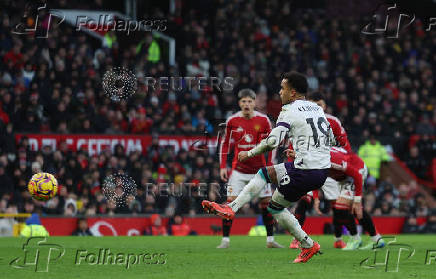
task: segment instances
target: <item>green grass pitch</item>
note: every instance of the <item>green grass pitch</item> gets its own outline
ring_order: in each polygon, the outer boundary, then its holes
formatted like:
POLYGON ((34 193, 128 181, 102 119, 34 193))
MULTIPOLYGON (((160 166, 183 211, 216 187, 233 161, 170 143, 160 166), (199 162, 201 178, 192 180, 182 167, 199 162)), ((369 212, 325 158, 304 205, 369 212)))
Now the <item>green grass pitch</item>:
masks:
MULTIPOLYGON (((331 278, 338 279, 369 278, 373 279, 380 278, 436 278, 436 235, 398 235, 394 246, 389 244, 389 259, 387 264, 383 264, 386 256, 386 249, 379 251, 342 251, 332 248, 333 236, 313 236, 321 245, 323 254, 314 256, 307 264, 292 264, 291 261, 297 256, 298 250, 282 249, 265 249, 265 237, 231 236, 231 249, 215 249, 221 240, 219 236, 163 237, 50 237, 43 243, 26 246, 28 259, 24 259, 25 253, 23 249, 26 239, 22 238, 0 238, 0 277, 5 279, 16 278, 22 279, 31 278, 59 279, 82 278, 117 278, 121 279, 136 278, 254 278, 331 278), (34 265, 37 248, 38 252, 38 266, 34 265), (66 252, 58 259, 60 247, 66 252), (410 258, 408 248, 416 251, 410 258), (374 265, 375 252, 377 255, 378 265, 374 265), (53 259, 46 265, 44 261, 48 258, 53 259), (400 247, 403 251, 398 259, 400 247), (128 269, 126 261, 130 255, 128 269), (107 257, 109 252, 116 255, 107 257), (52 247, 51 255, 47 254, 52 247), (46 266, 49 270, 44 273, 46 266), (361 263, 367 258, 367 262, 361 263), (39 272, 35 272, 37 266, 39 272)), ((287 236, 276 236, 277 241, 287 246, 291 238, 287 236)))

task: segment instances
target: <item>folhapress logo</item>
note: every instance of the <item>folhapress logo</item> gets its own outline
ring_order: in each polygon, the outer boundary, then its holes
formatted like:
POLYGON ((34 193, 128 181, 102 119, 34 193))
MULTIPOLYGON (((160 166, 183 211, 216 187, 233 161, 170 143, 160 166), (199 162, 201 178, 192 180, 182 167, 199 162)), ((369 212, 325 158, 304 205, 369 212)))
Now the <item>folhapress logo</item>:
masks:
POLYGON ((367 35, 384 34, 388 38, 398 38, 401 31, 406 28, 414 22, 416 17, 415 14, 408 14, 399 12, 399 7, 398 9, 397 4, 393 4, 393 5, 386 8, 386 11, 379 6, 373 16, 372 21, 365 25, 361 32, 367 35))
POLYGON ((65 251, 64 247, 57 244, 47 243, 47 237, 30 237, 27 241, 22 247, 24 254, 22 257, 18 257, 14 259, 10 262, 10 266, 14 268, 21 269, 34 269, 35 272, 48 272, 49 268, 49 264, 57 261, 64 255, 65 251))
POLYGON ((54 16, 60 19, 57 23, 59 26, 65 19, 65 14, 59 14, 56 10, 48 11, 46 3, 37 3, 29 1, 24 8, 24 12, 22 18, 22 22, 18 23, 11 32, 11 33, 19 35, 24 35, 35 34, 35 38, 48 38, 49 31, 51 27, 52 21, 52 17, 54 16), (27 22, 29 18, 32 23, 33 21, 33 26, 28 26, 27 22), (42 13, 43 18, 39 17, 42 13), (46 22, 43 24, 44 20, 46 22), (45 27, 42 26, 45 25, 45 27))
MULTIPOLYGON (((385 236, 384 239, 392 238, 394 240, 387 242, 386 248, 374 248, 373 250, 374 252, 372 256, 366 258, 359 263, 362 268, 371 269, 382 267, 385 272, 398 272, 400 264, 401 263, 411 258, 415 253, 415 248, 409 244, 397 243, 396 241, 396 237, 385 236)), ((426 262, 427 262, 427 257, 429 254, 427 251, 426 262)), ((431 258, 428 262, 431 263, 431 258)), ((432 255, 430 252, 430 259, 432 255)))

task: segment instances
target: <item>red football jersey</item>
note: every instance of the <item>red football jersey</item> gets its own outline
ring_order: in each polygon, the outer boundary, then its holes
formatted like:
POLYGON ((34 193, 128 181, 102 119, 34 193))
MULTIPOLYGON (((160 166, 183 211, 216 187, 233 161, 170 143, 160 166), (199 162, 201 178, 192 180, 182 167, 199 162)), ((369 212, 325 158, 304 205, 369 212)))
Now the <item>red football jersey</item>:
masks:
POLYGON ((244 118, 242 112, 240 111, 227 118, 226 125, 225 134, 220 147, 220 168, 226 168, 227 156, 230 149, 230 144, 234 149, 234 157, 232 163, 232 170, 236 170, 242 173, 250 174, 254 174, 261 168, 267 165, 271 165, 272 158, 271 157, 271 152, 268 153, 268 161, 267 163, 263 154, 249 158, 243 162, 238 161, 237 156, 240 151, 248 151, 257 145, 260 141, 268 136, 271 130, 271 124, 269 118, 265 115, 259 112, 255 111, 253 117, 249 119, 244 118))
POLYGON ((353 153, 347 153, 346 150, 339 148, 335 148, 333 147, 330 152, 331 156, 331 170, 335 170, 329 174, 333 178, 337 178, 337 176, 345 175, 353 178, 355 187, 355 196, 362 196, 362 191, 364 176, 363 178, 365 165, 362 159, 353 153))
POLYGON ((348 139, 347 134, 341 123, 339 119, 329 114, 325 113, 325 115, 329 123, 337 143, 349 153, 351 153, 352 152, 350 144, 348 139))

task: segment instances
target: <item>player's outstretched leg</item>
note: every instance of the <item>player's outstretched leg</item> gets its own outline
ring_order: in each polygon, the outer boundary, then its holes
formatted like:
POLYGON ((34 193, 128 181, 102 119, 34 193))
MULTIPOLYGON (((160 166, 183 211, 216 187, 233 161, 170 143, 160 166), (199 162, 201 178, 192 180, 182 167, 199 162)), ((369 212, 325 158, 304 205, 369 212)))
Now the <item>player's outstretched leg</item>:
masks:
POLYGON ((294 261, 294 263, 304 263, 308 261, 312 256, 320 252, 320 245, 312 240, 302 229, 295 216, 290 213, 286 208, 292 205, 292 203, 286 200, 283 195, 276 190, 273 195, 272 200, 268 208, 274 217, 282 227, 283 227, 300 242, 301 252, 298 256, 294 261))
POLYGON ((371 242, 366 245, 360 249, 362 249, 367 250, 375 248, 382 248, 386 245, 380 234, 378 234, 375 227, 371 217, 364 209, 363 211, 363 215, 362 219, 359 220, 359 222, 362 226, 364 230, 368 232, 371 238, 371 242))
MULTIPOLYGON (((306 218, 306 212, 310 210, 313 207, 312 198, 310 195, 306 195, 300 199, 297 204, 297 206, 295 210, 295 216, 299 222, 300 226, 303 226, 306 218)), ((292 242, 290 244, 289 248, 294 249, 298 249, 299 247, 299 243, 298 241, 295 237, 292 242)))
POLYGON ((267 184, 267 183, 261 168, 256 174, 244 188, 238 196, 234 201, 228 204, 220 204, 204 200, 202 202, 203 209, 208 213, 214 214, 219 216, 225 219, 233 219, 236 212, 245 204, 254 198, 258 196, 261 191, 267 184))

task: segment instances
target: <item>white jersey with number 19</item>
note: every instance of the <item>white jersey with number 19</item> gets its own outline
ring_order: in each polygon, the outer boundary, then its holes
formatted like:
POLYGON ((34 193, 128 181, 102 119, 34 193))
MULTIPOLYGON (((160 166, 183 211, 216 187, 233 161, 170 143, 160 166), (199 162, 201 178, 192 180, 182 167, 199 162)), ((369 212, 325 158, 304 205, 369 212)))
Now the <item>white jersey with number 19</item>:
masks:
POLYGON ((295 168, 302 169, 325 169, 330 168, 330 153, 331 141, 334 140, 334 136, 322 108, 313 102, 302 100, 297 100, 289 104, 283 106, 277 121, 277 126, 282 126, 288 129, 288 135, 294 148, 296 155, 294 162, 295 168))

